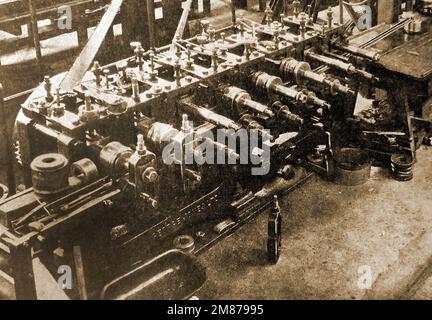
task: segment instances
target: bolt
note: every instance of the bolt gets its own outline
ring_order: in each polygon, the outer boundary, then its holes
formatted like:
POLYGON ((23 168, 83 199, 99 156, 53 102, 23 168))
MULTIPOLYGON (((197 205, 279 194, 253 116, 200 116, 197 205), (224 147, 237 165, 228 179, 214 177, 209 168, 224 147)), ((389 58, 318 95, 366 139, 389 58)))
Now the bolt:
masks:
POLYGON ((300 12, 300 1, 296 0, 294 2, 293 0, 294 15, 297 16, 298 16, 298 15, 300 12))
POLYGON ((221 43, 224 44, 225 42, 225 34, 223 31, 221 34, 220 32, 221 39, 221 43))
POLYGON ((52 102, 54 98, 53 97, 51 91, 52 85, 49 76, 45 76, 44 79, 44 87, 46 91, 46 99, 45 97, 46 102, 52 102))
POLYGON ((188 116, 187 114, 183 114, 182 117, 182 126, 181 128, 183 133, 186 134, 190 133, 192 130, 192 129, 188 120, 188 116))
POLYGON ((56 90, 56 102, 57 106, 60 106, 60 87, 57 87, 56 90))
POLYGON ((146 145, 145 147, 144 139, 142 134, 138 134, 137 137, 137 139, 136 152, 141 155, 145 154, 146 150, 146 145))
POLYGON ((272 20, 273 22, 273 16, 272 18, 273 12, 269 5, 267 5, 267 6, 264 13, 265 13, 265 17, 266 17, 265 19, 268 27, 272 26, 271 25, 272 20))
POLYGON ((91 102, 91 97, 88 95, 86 93, 84 98, 85 104, 85 110, 88 111, 92 111, 93 108, 91 102))
POLYGON ((191 69, 193 66, 193 61, 191 57, 192 52, 191 51, 192 46, 189 44, 188 43, 186 47, 187 49, 187 59, 186 64, 187 68, 191 69))
POLYGON ((175 63, 174 70, 175 71, 175 75, 176 85, 179 86, 181 85, 180 78, 181 78, 180 73, 180 62, 178 58, 175 63))
POLYGON ((215 30, 216 29, 212 28, 210 29, 209 30, 209 41, 212 42, 215 40, 215 30))
POLYGON ((132 96, 135 100, 139 100, 139 85, 138 81, 136 77, 132 77, 131 79, 132 89, 132 96))
POLYGON ((93 66, 92 71, 94 74, 96 78, 96 84, 99 88, 101 81, 102 70, 98 61, 95 61, 93 66))
POLYGON ((140 70, 144 69, 143 68, 144 61, 143 60, 144 50, 141 45, 138 45, 134 51, 134 52, 136 56, 136 60, 140 70))
POLYGON ((275 43, 276 47, 278 47, 279 43, 279 31, 277 30, 275 30, 273 34, 273 40, 275 43))
POLYGON ((218 49, 214 48, 212 54, 212 66, 215 72, 216 70, 217 72, 218 66, 218 59, 217 50, 218 49))
POLYGON ((150 73, 150 78, 152 81, 156 80, 157 72, 155 69, 154 60, 154 52, 151 50, 149 54, 150 62, 150 68, 149 75, 150 73))
POLYGON ((141 42, 137 41, 134 41, 130 43, 130 45, 132 49, 133 50, 135 51, 138 47, 142 47, 142 46, 141 42))
POLYGON ((202 31, 203 33, 207 33, 207 31, 210 25, 209 20, 204 19, 200 21, 201 27, 202 27, 202 31))
POLYGON ((301 13, 300 16, 300 22, 299 20, 300 28, 300 34, 303 39, 305 36, 305 32, 306 18, 304 13, 301 13))
POLYGON ((175 43, 176 49, 176 54, 177 58, 180 58, 181 56, 181 50, 179 45, 178 47, 178 42, 177 39, 175 43))
POLYGON ((154 71, 154 53, 152 49, 149 54, 150 60, 150 70, 153 71, 154 71))
POLYGON ((110 71, 108 69, 104 69, 103 72, 103 73, 105 77, 105 81, 106 89, 109 89, 109 75, 110 71))
POLYGON ((247 61, 248 59, 249 61, 250 53, 250 43, 247 42, 243 45, 245 46, 244 55, 247 61))
POLYGON ((187 44, 186 46, 187 50, 187 59, 190 60, 191 58, 191 46, 192 48, 191 44, 187 44))
POLYGON ((243 37, 244 37, 244 27, 242 23, 241 22, 239 26, 240 28, 240 36, 243 37))
POLYGON ((328 7, 327 14, 327 20, 329 28, 331 29, 332 25, 333 16, 333 12, 331 7, 328 7))
POLYGON ((280 19, 280 22, 283 26, 285 15, 285 13, 284 15, 283 13, 279 15, 280 19))
POLYGON ((160 95, 162 93, 162 89, 159 85, 155 85, 157 86, 154 86, 153 91, 153 95, 160 95))

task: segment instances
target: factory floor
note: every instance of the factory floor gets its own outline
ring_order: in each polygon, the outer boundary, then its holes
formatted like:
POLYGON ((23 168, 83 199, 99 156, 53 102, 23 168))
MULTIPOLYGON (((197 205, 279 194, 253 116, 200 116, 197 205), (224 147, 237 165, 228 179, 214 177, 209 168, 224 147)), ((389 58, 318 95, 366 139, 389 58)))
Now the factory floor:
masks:
POLYGON ((422 147, 417 153, 418 161, 415 166, 414 180, 407 182, 398 182, 390 177, 387 169, 373 168, 371 177, 366 184, 353 187, 342 186, 314 177, 303 186, 280 200, 283 217, 283 246, 280 258, 276 265, 271 265, 266 262, 267 211, 251 222, 201 255, 199 259, 207 269, 207 282, 195 295, 200 299, 401 299, 432 299, 432 148, 422 147))

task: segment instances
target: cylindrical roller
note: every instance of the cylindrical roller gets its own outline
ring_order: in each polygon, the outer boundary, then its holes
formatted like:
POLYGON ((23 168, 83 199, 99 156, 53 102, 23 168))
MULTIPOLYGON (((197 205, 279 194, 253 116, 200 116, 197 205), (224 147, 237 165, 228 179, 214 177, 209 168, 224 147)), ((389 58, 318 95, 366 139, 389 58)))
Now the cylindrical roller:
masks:
POLYGON ((284 86, 281 78, 274 76, 268 74, 264 72, 257 72, 252 75, 252 79, 257 87, 268 92, 271 92, 282 95, 287 98, 295 100, 305 104, 306 103, 310 103, 322 107, 331 107, 326 101, 320 99, 313 95, 304 93, 304 92, 296 90, 296 89, 284 86))
POLYGON ((363 70, 358 69, 353 65, 349 63, 347 63, 337 59, 325 56, 309 51, 305 53, 305 56, 325 64, 343 71, 349 74, 356 74, 361 76, 366 79, 370 80, 374 80, 375 78, 372 74, 367 72, 363 70))
POLYGON ((246 113, 242 115, 242 116, 239 120, 239 121, 243 126, 249 130, 254 129, 252 130, 257 130, 259 134, 263 137, 268 137, 272 142, 274 139, 274 137, 266 131, 265 131, 264 127, 255 120, 251 114, 246 113))
POLYGON ((206 138, 206 141, 214 145, 216 149, 223 150, 228 157, 232 159, 238 160, 240 159, 240 155, 236 152, 233 150, 229 148, 224 144, 217 142, 209 138, 206 138))
POLYGON ((206 108, 198 106, 188 102, 184 102, 181 104, 184 110, 202 118, 207 121, 216 125, 221 126, 225 128, 230 128, 236 131, 240 129, 240 126, 236 124, 233 120, 212 111, 206 108))
POLYGON ((245 95, 243 95, 238 101, 238 103, 242 106, 249 108, 251 110, 261 114, 266 115, 270 117, 274 116, 274 114, 267 106, 260 103, 251 99, 245 95))
POLYGON ((298 61, 292 58, 287 58, 282 61, 280 67, 280 71, 285 77, 294 76, 297 84, 302 84, 305 80, 314 82, 325 86, 329 88, 332 94, 336 94, 337 92, 345 94, 354 94, 354 92, 347 87, 339 83, 339 81, 327 78, 325 75, 317 73, 312 71, 310 65, 306 62, 302 61, 298 61))
POLYGON ((36 157, 31 163, 31 171, 33 188, 36 193, 42 195, 50 195, 58 193, 65 190, 69 186, 68 179, 69 175, 68 164, 68 160, 63 155, 56 153, 48 153, 36 157))
POLYGON ((271 93, 271 92, 279 94, 291 99, 297 100, 301 102, 306 102, 306 96, 302 93, 298 91, 291 88, 285 87, 281 78, 274 76, 268 74, 264 72, 257 72, 252 75, 252 79, 257 87, 267 92, 271 93))
POLYGON ((83 158, 83 159, 77 161, 73 163, 72 163, 70 171, 72 176, 76 176, 77 177, 84 183, 89 183, 94 181, 98 179, 99 175, 98 170, 94 162, 87 158, 83 158))
POLYGON ((225 89, 224 96, 232 102, 232 106, 236 108, 243 109, 245 108, 250 110, 271 117, 275 115, 267 106, 253 100, 249 94, 244 90, 234 86, 230 86, 225 89))
POLYGON ((343 45, 339 46, 338 45, 338 49, 353 54, 353 55, 369 59, 374 61, 378 60, 380 56, 379 53, 364 48, 360 48, 355 46, 349 45, 343 45))
POLYGON ((112 175, 120 175, 124 173, 128 170, 127 166, 128 160, 132 154, 132 149, 123 145, 119 142, 114 141, 109 143, 102 148, 99 155, 101 163, 108 173, 112 175))
POLYGON ((277 101, 272 106, 275 110, 278 117, 279 118, 284 120, 291 124, 298 126, 299 126, 303 125, 304 121, 301 117, 293 113, 289 110, 288 106, 282 104, 281 102, 277 101))

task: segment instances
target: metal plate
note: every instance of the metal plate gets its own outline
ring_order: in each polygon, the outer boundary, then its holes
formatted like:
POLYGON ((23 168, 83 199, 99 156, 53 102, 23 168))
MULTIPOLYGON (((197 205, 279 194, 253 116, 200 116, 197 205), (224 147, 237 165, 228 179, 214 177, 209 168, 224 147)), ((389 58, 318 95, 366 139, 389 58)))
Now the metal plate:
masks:
POLYGON ((406 75, 420 80, 432 75, 432 32, 428 32, 428 33, 399 46, 381 56, 378 62, 380 64, 386 69, 406 75))

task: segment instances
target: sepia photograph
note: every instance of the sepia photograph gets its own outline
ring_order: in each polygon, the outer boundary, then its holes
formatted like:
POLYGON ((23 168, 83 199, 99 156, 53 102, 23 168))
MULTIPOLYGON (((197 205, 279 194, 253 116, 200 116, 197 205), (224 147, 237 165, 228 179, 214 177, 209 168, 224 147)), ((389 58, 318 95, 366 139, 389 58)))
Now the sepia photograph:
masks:
POLYGON ((140 301, 164 317, 268 316, 272 301, 350 300, 432 300, 432 0, 0 0, 0 300, 163 300, 160 304, 140 301))

